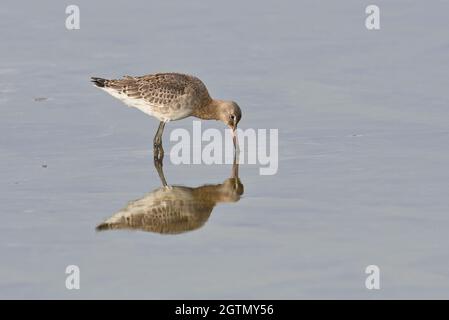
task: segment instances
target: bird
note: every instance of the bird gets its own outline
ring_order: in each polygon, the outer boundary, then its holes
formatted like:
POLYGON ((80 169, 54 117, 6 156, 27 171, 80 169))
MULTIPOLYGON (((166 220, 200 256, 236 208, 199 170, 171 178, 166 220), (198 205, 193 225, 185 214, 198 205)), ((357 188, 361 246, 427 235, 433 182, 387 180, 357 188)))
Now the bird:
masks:
POLYGON ((244 191, 244 187, 238 176, 238 163, 234 161, 231 177, 227 179, 221 184, 208 184, 197 187, 175 186, 169 186, 166 182, 162 167, 156 166, 163 185, 137 200, 131 201, 122 209, 96 227, 96 231, 115 230, 120 229, 135 230, 165 234, 179 234, 198 229, 205 225, 217 203, 224 202, 235 202, 239 201, 244 191))
POLYGON ((235 101, 220 100, 211 98, 206 85, 197 77, 190 75, 178 73, 158 73, 141 76, 124 76, 120 79, 108 79, 97 77, 90 77, 93 84, 131 107, 135 107, 148 115, 152 116, 160 121, 158 129, 153 140, 155 160, 164 158, 164 151, 162 145, 162 137, 165 125, 169 121, 179 120, 191 116, 206 120, 220 120, 232 129, 234 148, 237 144, 236 128, 243 115, 239 106, 235 101))

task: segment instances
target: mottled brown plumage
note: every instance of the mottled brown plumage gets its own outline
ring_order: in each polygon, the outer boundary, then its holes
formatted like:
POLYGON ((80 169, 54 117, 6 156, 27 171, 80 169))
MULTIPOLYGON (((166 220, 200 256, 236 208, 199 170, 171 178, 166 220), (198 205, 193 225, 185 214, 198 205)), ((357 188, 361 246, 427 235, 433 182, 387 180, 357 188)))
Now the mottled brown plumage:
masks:
POLYGON ((125 76, 121 79, 116 79, 110 80, 96 77, 92 77, 92 82, 97 86, 122 101, 129 106, 137 108, 147 114, 159 119, 160 125, 157 133, 154 139, 154 144, 155 148, 160 148, 163 157, 162 142, 162 135, 164 128, 166 122, 182 119, 190 116, 194 116, 203 119, 208 119, 221 120, 235 131, 241 118, 241 111, 238 105, 232 101, 217 100, 211 98, 207 89, 203 82, 196 77, 188 75, 176 73, 159 73, 136 77, 125 76))
POLYGON ((232 176, 221 184, 213 185, 206 185, 195 188, 180 186, 167 186, 163 174, 162 167, 156 167, 159 172, 163 186, 149 193, 142 198, 134 201, 129 202, 127 206, 96 227, 97 231, 120 229, 138 230, 166 234, 176 234, 194 230, 199 228, 204 225, 209 218, 212 211, 216 204, 222 202, 238 202, 243 192, 243 186, 238 177, 238 164, 234 161, 232 176))
MULTIPOLYGON (((135 106, 144 112, 149 113, 162 121, 167 121, 178 120, 178 110, 182 109, 187 111, 185 116, 193 115, 203 119, 211 119, 222 120, 219 118, 221 109, 229 105, 237 109, 236 103, 219 100, 212 100, 206 87, 202 81, 196 77, 188 75, 176 73, 159 73, 148 75, 135 77, 129 76, 125 76, 121 79, 113 79, 91 78, 98 88, 99 87, 131 106, 135 106), (141 104, 147 104, 151 112, 142 108, 141 104)), ((240 120, 241 112, 236 112, 236 121, 240 120)))

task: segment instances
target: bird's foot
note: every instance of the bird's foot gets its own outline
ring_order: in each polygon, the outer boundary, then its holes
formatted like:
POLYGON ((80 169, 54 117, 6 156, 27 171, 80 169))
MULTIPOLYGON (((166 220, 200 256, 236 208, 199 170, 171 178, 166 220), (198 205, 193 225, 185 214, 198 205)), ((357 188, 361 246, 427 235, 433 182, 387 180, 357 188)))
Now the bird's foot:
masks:
MULTIPOLYGON (((167 187, 167 183, 163 172, 163 162, 162 158, 159 158, 156 156, 157 152, 155 148, 154 153, 155 151, 154 161, 154 165, 157 171, 163 186, 166 187, 167 187)), ((163 156, 163 153, 162 154, 163 156)))
POLYGON ((161 162, 161 166, 162 165, 162 161, 164 156, 164 151, 162 145, 163 144, 154 144, 153 152, 154 156, 154 161, 157 162, 161 162))
POLYGON ((163 161, 160 159, 158 159, 155 155, 154 160, 154 165, 159 174, 160 176, 161 174, 159 173, 164 172, 162 170, 163 165, 163 161))

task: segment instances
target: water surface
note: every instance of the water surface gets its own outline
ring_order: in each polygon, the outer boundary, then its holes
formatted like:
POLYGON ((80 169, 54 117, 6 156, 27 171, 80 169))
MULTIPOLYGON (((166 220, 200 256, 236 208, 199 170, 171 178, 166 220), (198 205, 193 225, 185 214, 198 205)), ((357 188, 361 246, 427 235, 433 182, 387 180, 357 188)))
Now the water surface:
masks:
MULTIPOLYGON (((407 298, 449 298, 448 210, 449 80, 448 4, 444 1, 376 1, 381 8, 381 31, 368 31, 364 26, 366 2, 269 1, 240 2, 184 1, 117 3, 77 0, 81 13, 81 30, 65 30, 65 4, 54 1, 3 1, 0 10, 0 35, 2 42, 0 65, 0 290, 0 298, 407 298), (152 160, 152 140, 158 122, 124 105, 91 86, 89 76, 117 77, 128 74, 137 75, 162 71, 174 71, 195 74, 206 83, 213 97, 236 100, 243 109, 242 128, 279 128, 279 171, 274 176, 261 176, 257 165, 240 165, 239 176, 245 190, 238 201, 217 204, 202 227, 173 235, 134 230, 95 231, 97 226, 133 201, 162 186, 152 160), (372 292, 365 289, 365 266, 376 263, 381 268, 381 290, 372 292), (65 268, 72 263, 81 268, 81 290, 65 289, 65 268)), ((166 155, 164 172, 169 184, 194 188, 208 184, 219 185, 230 177, 232 165, 172 165, 166 155)), ((164 140, 165 150, 170 150, 169 132, 176 128, 192 129, 192 119, 167 124, 164 140)), ((203 128, 225 128, 216 121, 203 124, 203 128)))

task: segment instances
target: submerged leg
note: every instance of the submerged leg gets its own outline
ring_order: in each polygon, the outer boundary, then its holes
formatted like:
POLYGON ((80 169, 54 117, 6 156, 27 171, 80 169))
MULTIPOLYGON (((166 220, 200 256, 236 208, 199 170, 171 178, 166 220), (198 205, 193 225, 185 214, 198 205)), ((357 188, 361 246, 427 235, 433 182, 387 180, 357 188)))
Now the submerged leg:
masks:
POLYGON ((162 160, 160 159, 156 159, 155 157, 154 162, 154 164, 157 171, 160 179, 162 183, 162 184, 165 188, 167 185, 167 183, 164 174, 162 166, 162 160))
POLYGON ((158 160, 162 160, 164 156, 164 151, 162 145, 162 135, 164 130, 165 124, 165 122, 161 121, 159 125, 159 127, 154 138, 153 144, 154 148, 153 150, 154 154, 154 157, 155 161, 158 160))

